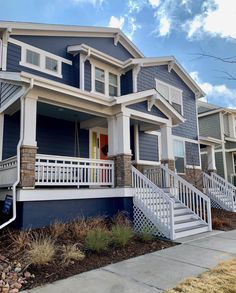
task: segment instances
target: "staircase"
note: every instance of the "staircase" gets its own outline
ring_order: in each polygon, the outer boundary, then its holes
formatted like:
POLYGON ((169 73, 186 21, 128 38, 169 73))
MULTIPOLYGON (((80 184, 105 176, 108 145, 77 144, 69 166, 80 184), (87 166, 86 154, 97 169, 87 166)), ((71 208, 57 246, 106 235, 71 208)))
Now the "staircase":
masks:
POLYGON ((205 191, 205 193, 209 196, 210 200, 211 198, 212 206, 217 207, 224 209, 228 211, 236 212, 236 187, 223 178, 217 174, 213 172, 212 172, 210 176, 208 174, 204 173, 203 174, 203 184, 205 191))
POLYGON ((163 165, 159 168, 145 170, 145 175, 140 172, 132 166, 132 185, 134 189, 134 223, 137 230, 141 231, 143 226, 147 226, 151 229, 155 228, 157 230, 157 234, 173 240, 183 237, 209 231, 211 230, 211 217, 210 202, 209 198, 187 182, 182 178, 163 165))

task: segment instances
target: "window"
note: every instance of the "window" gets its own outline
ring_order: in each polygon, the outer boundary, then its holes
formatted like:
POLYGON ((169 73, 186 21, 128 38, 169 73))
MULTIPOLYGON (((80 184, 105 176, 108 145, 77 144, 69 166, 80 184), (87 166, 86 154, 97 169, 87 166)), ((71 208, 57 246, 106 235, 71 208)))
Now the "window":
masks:
POLYGON ((46 62, 45 60, 46 65, 45 63, 45 68, 51 71, 56 72, 58 71, 58 61, 49 57, 46 57, 46 62))
POLYGON ((182 95, 182 90, 163 82, 156 79, 156 88, 159 93, 176 109, 180 114, 183 114, 183 110, 182 95))
POLYGON ((174 140, 174 152, 175 162, 175 166, 177 173, 185 173, 185 154, 184 141, 174 140))
POLYGON ((104 70, 103 70, 99 68, 95 68, 95 91, 101 93, 105 94, 105 74, 104 70))
POLYGON ((33 65, 38 66, 40 66, 40 54, 33 51, 27 49, 26 52, 26 62, 33 65))
POLYGON ((117 96, 118 94, 118 80, 117 75, 113 74, 114 73, 109 73, 109 96, 117 96))

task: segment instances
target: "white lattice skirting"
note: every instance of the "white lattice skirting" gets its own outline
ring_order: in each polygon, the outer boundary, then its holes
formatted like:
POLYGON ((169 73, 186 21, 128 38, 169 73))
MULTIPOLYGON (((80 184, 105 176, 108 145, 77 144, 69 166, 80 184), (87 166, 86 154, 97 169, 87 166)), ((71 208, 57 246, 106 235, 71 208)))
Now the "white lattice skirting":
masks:
POLYGON ((133 209, 134 213, 133 215, 134 219, 134 229, 136 233, 149 233, 155 236, 166 238, 162 232, 158 230, 155 226, 143 213, 138 207, 134 205, 133 209))
POLYGON ((211 201, 211 207, 214 208, 219 209, 223 209, 217 202, 212 199, 210 199, 211 201))

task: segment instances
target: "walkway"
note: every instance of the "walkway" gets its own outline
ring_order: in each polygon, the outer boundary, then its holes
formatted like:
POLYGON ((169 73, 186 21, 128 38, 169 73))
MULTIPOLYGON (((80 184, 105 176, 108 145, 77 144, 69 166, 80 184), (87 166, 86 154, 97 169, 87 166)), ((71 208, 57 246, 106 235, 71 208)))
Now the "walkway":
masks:
POLYGON ((210 268, 214 267, 221 261, 231 258, 236 257, 236 230, 227 232, 214 231, 177 240, 182 243, 181 245, 121 262, 88 272, 38 288, 23 292, 28 293, 89 293, 93 292, 100 293, 156 293, 161 292, 166 289, 174 287, 178 282, 187 277, 196 276, 210 268))

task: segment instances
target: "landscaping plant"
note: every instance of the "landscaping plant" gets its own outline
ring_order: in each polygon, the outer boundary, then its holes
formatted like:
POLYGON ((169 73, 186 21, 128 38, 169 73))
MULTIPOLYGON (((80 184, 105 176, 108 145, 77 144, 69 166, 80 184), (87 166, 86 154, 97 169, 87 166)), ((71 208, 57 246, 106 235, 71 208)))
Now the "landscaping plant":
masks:
POLYGON ((75 244, 74 245, 71 244, 63 246, 62 251, 62 263, 66 265, 67 265, 72 261, 80 261, 84 259, 85 257, 84 253, 77 248, 75 244))
POLYGON ((128 244, 128 243, 132 238, 134 235, 134 233, 131 227, 129 226, 116 225, 112 227, 112 233, 113 241, 114 241, 116 245, 124 247, 124 246, 128 244))
POLYGON ((111 242, 110 234, 108 230, 99 228, 96 228, 96 229, 88 231, 87 236, 86 234, 85 242, 86 248, 92 251, 99 253, 102 251, 107 250, 111 242))
POLYGON ((57 239, 59 237, 65 233, 68 227, 68 224, 67 223, 63 223, 59 221, 55 221, 49 228, 50 232, 52 237, 57 239))

